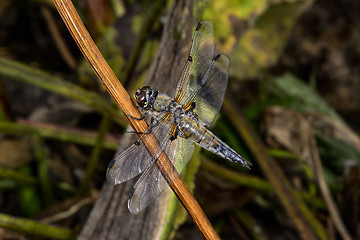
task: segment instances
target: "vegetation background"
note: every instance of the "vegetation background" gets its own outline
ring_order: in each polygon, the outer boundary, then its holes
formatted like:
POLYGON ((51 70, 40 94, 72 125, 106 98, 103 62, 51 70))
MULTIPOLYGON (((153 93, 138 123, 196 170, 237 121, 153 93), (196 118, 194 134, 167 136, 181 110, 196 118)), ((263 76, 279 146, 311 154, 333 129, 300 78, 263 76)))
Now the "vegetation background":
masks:
MULTIPOLYGON (((229 83, 224 107, 212 130, 221 138, 253 164, 251 171, 227 162, 203 150, 195 155, 185 177, 194 190, 195 196, 212 222, 222 239, 300 239, 296 221, 282 204, 289 196, 279 194, 280 189, 287 184, 293 190, 298 200, 292 207, 307 216, 302 206, 310 210, 311 217, 305 217, 318 239, 359 239, 359 200, 360 123, 360 29, 360 2, 353 0, 332 1, 318 0, 264 0, 220 1, 195 1, 192 26, 205 19, 213 22, 216 51, 227 54, 231 60, 229 83), (265 160, 254 154, 254 147, 241 130, 244 126, 238 122, 244 116, 255 133, 249 138, 260 138, 268 156, 280 169, 286 180, 279 185, 268 179, 278 172, 266 166, 265 160)), ((104 184, 106 167, 113 157, 128 123, 108 96, 79 50, 54 7, 51 1, 21 1, 9 0, 0 2, 0 235, 1 239, 74 239, 83 228, 104 184)), ((150 65, 156 55, 167 14, 174 1, 155 1, 79 0, 73 2, 95 41, 113 70, 130 93, 144 84, 150 65)), ((190 219, 181 210, 170 208, 174 217, 166 222, 170 230, 163 231, 162 238, 199 239, 199 233, 190 219)))

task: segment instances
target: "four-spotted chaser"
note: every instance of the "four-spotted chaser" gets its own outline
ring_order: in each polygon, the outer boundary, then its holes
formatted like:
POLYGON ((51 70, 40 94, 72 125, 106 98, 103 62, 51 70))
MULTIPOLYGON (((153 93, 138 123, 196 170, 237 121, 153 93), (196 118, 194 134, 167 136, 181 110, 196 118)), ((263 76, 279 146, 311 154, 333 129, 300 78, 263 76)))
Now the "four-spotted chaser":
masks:
POLYGON ((210 22, 204 21, 199 23, 195 31, 189 56, 178 82, 174 99, 147 86, 137 90, 135 94, 135 100, 144 117, 150 114, 151 120, 149 128, 136 142, 112 160, 107 168, 107 180, 113 184, 118 184, 128 180, 144 172, 135 185, 129 196, 128 207, 131 213, 136 214, 145 208, 167 188, 169 183, 165 179, 155 162, 160 155, 164 151, 179 174, 194 152, 194 143, 226 159, 243 165, 248 168, 252 165, 244 159, 205 127, 211 126, 221 107, 228 80, 228 74, 230 62, 226 55, 218 55, 213 58, 214 46, 213 26, 210 22), (144 143, 144 138, 148 132, 155 135, 159 143, 155 154, 150 154, 144 143))

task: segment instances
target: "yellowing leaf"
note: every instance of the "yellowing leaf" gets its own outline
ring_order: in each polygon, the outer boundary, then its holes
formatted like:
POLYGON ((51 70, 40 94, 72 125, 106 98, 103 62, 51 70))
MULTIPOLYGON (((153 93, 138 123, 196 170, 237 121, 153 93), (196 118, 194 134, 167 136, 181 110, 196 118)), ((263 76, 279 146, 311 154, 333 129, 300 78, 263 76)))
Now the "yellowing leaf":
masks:
POLYGON ((216 47, 222 52, 229 52, 233 47, 236 41, 236 38, 233 32, 231 21, 231 18, 235 18, 239 20, 246 20, 253 19, 260 14, 266 9, 267 5, 267 0, 260 0, 254 1, 250 0, 230 1, 221 1, 211 0, 204 11, 203 18, 204 19, 212 21, 214 26, 215 34, 216 47))
POLYGON ((275 4, 269 7, 263 15, 259 17, 255 23, 253 28, 249 29, 242 37, 233 51, 230 55, 232 66, 237 66, 235 67, 230 68, 230 75, 235 76, 240 79, 256 77, 261 71, 275 64, 287 41, 290 32, 297 18, 314 0, 308 0, 300 2, 275 4))

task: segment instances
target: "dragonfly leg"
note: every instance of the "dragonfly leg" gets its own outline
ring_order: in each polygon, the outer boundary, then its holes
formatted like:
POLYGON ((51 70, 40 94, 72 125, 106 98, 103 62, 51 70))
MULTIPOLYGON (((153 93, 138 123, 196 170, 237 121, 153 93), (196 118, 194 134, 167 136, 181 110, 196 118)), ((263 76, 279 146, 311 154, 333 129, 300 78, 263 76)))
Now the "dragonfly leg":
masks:
POLYGON ((154 120, 156 119, 152 118, 151 117, 151 121, 150 124, 148 128, 145 132, 131 131, 124 131, 127 133, 143 134, 149 134, 151 133, 153 128, 159 124, 158 120, 154 125, 154 120))
POLYGON ((182 107, 184 108, 186 112, 191 112, 195 109, 196 105, 196 103, 194 102, 188 102, 187 104, 182 107))
POLYGON ((187 112, 191 111, 191 112, 195 109, 196 105, 196 103, 194 102, 192 102, 190 107, 191 108, 187 109, 187 112))
POLYGON ((176 139, 178 135, 178 127, 176 123, 174 123, 170 132, 170 140, 172 141, 176 139))
POLYGON ((146 116, 148 113, 149 112, 145 112, 140 118, 133 117, 133 116, 129 114, 125 114, 126 116, 131 118, 135 120, 143 120, 146 116))

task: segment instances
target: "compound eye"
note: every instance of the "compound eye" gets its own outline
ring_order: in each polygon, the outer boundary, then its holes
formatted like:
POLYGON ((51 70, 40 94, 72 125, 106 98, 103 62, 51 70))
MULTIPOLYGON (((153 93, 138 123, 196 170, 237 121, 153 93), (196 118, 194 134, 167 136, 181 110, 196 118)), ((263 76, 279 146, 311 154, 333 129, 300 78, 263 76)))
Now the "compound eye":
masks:
POLYGON ((138 93, 139 95, 141 91, 140 88, 138 88, 135 93, 135 97, 137 97, 138 93))
POLYGON ((148 86, 144 86, 141 90, 141 91, 146 92, 149 96, 152 95, 152 89, 148 86))
POLYGON ((146 93, 144 91, 140 91, 142 92, 136 93, 136 98, 137 102, 140 107, 144 107, 146 104, 146 93))

